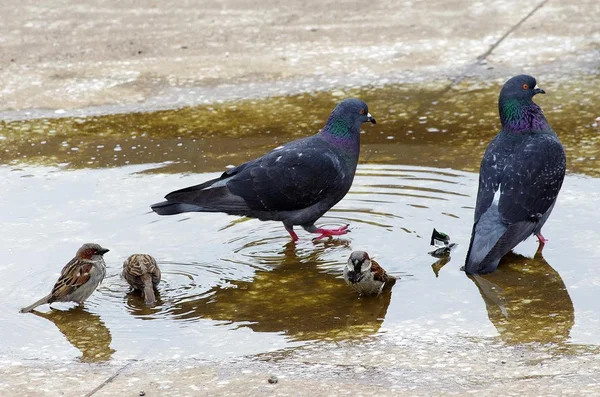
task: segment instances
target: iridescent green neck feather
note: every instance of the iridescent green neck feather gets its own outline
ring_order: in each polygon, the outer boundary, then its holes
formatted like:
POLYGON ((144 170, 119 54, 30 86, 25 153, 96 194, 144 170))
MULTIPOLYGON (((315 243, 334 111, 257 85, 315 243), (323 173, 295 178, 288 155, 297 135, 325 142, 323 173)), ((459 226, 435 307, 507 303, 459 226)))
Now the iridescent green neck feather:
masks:
POLYGON ((514 98, 506 99, 499 99, 499 112, 503 130, 508 132, 517 133, 553 132, 546 119, 540 107, 534 103, 531 99, 527 100, 514 98))

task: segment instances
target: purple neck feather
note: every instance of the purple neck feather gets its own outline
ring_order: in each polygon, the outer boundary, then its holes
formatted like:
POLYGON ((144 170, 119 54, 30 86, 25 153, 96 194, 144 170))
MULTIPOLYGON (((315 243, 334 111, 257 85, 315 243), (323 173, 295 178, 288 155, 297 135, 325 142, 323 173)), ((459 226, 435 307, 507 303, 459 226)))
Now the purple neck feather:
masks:
POLYGON ((335 146, 341 149, 345 152, 349 152, 358 155, 360 148, 360 124, 357 126, 349 126, 344 120, 334 119, 330 118, 325 126, 319 133, 321 137, 335 146))
POLYGON ((510 99, 499 102, 499 112, 503 130, 509 132, 519 134, 537 132, 553 132, 547 121, 540 107, 532 101, 523 102, 516 99, 510 99))

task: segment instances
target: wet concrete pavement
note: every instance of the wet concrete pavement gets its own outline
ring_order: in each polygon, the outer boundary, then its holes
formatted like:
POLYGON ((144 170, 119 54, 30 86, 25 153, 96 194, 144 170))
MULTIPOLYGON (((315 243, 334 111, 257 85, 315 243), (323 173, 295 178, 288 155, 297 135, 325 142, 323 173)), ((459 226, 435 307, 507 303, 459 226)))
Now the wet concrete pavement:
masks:
MULTIPOLYGON (((478 81, 497 84, 515 73, 532 73, 558 90, 562 88, 577 90, 577 81, 596 87, 600 70, 600 5, 595 1, 542 1, 525 5, 517 1, 488 2, 452 1, 375 2, 306 1, 292 4, 273 0, 263 2, 224 0, 212 4, 168 1, 140 5, 139 2, 98 1, 92 2, 54 1, 42 4, 33 1, 4 0, 0 5, 0 118, 4 120, 134 112, 330 89, 332 101, 348 92, 348 87, 385 86, 398 83, 425 88, 436 98, 427 98, 427 103, 455 95, 458 89, 478 92, 478 81)), ((577 291, 591 291, 599 283, 591 265, 586 268, 585 284, 551 246, 548 256, 565 280, 548 270, 550 287, 564 291, 565 283, 577 305, 587 305, 575 318, 573 305, 557 309, 567 335, 572 329, 577 338, 590 343, 547 345, 548 339, 514 337, 524 329, 519 322, 507 321, 483 287, 470 285, 484 299, 487 312, 479 310, 474 315, 486 324, 481 333, 463 332, 459 325, 465 314, 448 313, 456 317, 457 331, 451 335, 431 324, 389 321, 377 330, 377 337, 350 327, 362 341, 331 340, 292 349, 289 343, 272 347, 273 351, 215 360, 180 359, 176 355, 153 362, 140 357, 115 358, 104 364, 82 363, 54 352, 55 345, 22 348, 22 355, 38 347, 44 360, 25 359, 4 346, 0 352, 0 395, 137 395, 143 389, 147 396, 184 395, 600 395, 600 356, 592 329, 597 324, 593 302, 577 291), (272 386, 266 380, 274 374, 280 381, 272 386)), ((117 124, 127 124, 126 120, 119 121, 111 132, 91 130, 83 134, 80 143, 69 143, 63 150, 72 150, 74 167, 123 166, 148 161, 124 143, 117 124), (126 148, 113 153, 96 165, 87 152, 112 139, 126 148)), ((594 120, 592 101, 582 106, 588 119, 579 123, 576 137, 563 137, 563 141, 576 148, 570 158, 570 171, 588 175, 574 180, 564 193, 570 206, 584 194, 585 177, 598 177, 597 138, 590 126, 594 120)), ((219 137, 209 137, 215 145, 217 155, 206 161, 203 171, 214 171, 262 152, 272 141, 249 134, 252 140, 231 157, 220 153, 219 137)), ((15 140, 16 150, 8 127, 0 135, 8 136, 6 163, 16 164, 23 155, 36 165, 55 166, 57 159, 31 148, 30 142, 15 140)), ((387 137, 367 138, 366 153, 377 163, 392 163, 394 158, 408 158, 411 150, 398 152, 384 147, 387 137)), ((108 341, 90 354, 112 357, 111 333, 97 313, 81 313, 90 330, 108 341)), ((442 162, 438 165, 473 172, 478 156, 461 157, 444 147, 430 155, 442 162)), ((174 163, 165 167, 169 172, 190 172, 189 162, 202 162, 186 142, 182 149, 175 147, 177 130, 164 133, 173 135, 174 150, 188 150, 174 163)), ((594 250, 586 241, 595 241, 592 225, 576 232, 586 263, 593 263, 594 250)), ((81 339, 61 327, 60 317, 52 320, 72 345, 85 353, 81 339)), ((521 300, 508 297, 516 318, 527 314, 521 300)), ((395 122, 406 126, 420 113, 407 104, 409 111, 395 122)), ((314 125, 283 131, 282 136, 305 136, 314 125)), ((277 341, 282 329, 257 329, 277 341)), ((273 271, 256 278, 271 289, 273 271)), ((231 312, 210 312, 219 321, 234 318, 231 312)), ((430 121, 432 128, 444 129, 441 113, 430 121)), ((471 110, 464 103, 453 114, 481 111, 483 105, 471 110)), ((235 291, 223 292, 223 301, 242 299, 235 291)), ((353 234, 373 245, 366 228, 353 234)), ((11 304, 22 297, 19 291, 9 291, 11 304)), ((279 121, 244 119, 245 125, 261 121, 269 125, 279 121)), ((243 123, 231 137, 246 136, 243 123)), ((458 278, 458 266, 442 269, 458 278)), ((57 121, 59 135, 70 130, 57 121)), ((415 157, 406 163, 428 165, 415 157)), ((552 112, 560 113, 561 105, 553 102, 552 112)), ((490 134, 494 131, 487 120, 483 127, 490 134)), ((495 101, 495 95, 482 94, 486 101, 495 101)), ((557 219, 572 220, 572 211, 557 219)), ((56 233, 48 222, 47 236, 56 233)), ((65 234, 77 224, 64 225, 65 234)), ((333 273, 317 273, 333 280, 333 273)), ((487 141, 477 135, 469 139, 487 141)), ((136 199, 128 196, 130 207, 136 199)))
POLYGON ((193 2, 165 1, 144 3, 103 0, 91 3, 64 0, 41 3, 35 1, 5 0, 0 5, 0 44, 1 118, 80 114, 83 108, 96 107, 86 112, 124 112, 176 107, 226 100, 344 87, 412 82, 435 82, 451 85, 465 76, 505 79, 509 75, 527 72, 549 79, 571 79, 581 74, 598 72, 600 32, 597 24, 600 6, 595 0, 568 1, 544 0, 525 4, 515 0, 493 2, 465 1, 342 2, 309 0, 300 2, 227 0, 215 2, 193 2))
POLYGON ((31 363, 14 363, 1 369, 0 393, 11 396, 11 391, 19 390, 18 396, 60 395, 75 396, 89 395, 100 396, 136 396, 143 390, 146 396, 211 396, 215 395, 330 396, 356 395, 367 396, 493 395, 514 396, 570 396, 597 395, 600 391, 600 356, 598 352, 578 351, 575 346, 569 351, 549 351, 535 346, 506 346, 501 343, 463 340, 458 345, 433 331, 423 329, 420 336, 384 337, 376 341, 359 344, 343 343, 335 348, 314 346, 289 352, 283 351, 251 358, 245 358, 215 363, 174 359, 157 364, 132 361, 126 364, 88 365, 71 362, 47 366, 31 363), (279 381, 271 385, 268 379, 274 376, 279 381), (55 377, 60 377, 67 382, 57 382, 55 377))

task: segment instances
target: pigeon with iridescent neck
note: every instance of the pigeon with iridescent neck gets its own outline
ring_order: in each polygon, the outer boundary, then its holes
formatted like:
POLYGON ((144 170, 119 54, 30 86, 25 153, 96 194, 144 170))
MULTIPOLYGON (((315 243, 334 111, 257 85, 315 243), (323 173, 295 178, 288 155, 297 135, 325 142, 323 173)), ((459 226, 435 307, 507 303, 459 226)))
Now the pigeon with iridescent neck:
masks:
POLYGON ((337 105, 330 115, 323 129, 313 136, 293 141, 274 149, 263 156, 224 172, 219 178, 169 193, 165 201, 150 206, 158 215, 171 215, 186 212, 222 212, 233 215, 253 217, 263 221, 281 221, 294 241, 299 238, 292 228, 297 225, 303 227, 307 232, 319 234, 318 238, 348 233, 348 225, 335 229, 326 229, 315 226, 315 222, 346 195, 352 185, 359 156, 361 125, 366 122, 375 123, 375 119, 370 115, 366 104, 358 99, 346 99, 337 105))
POLYGON ((540 232, 553 208, 562 185, 566 168, 566 159, 563 147, 559 139, 548 123, 540 107, 533 102, 533 96, 546 91, 536 87, 536 79, 526 75, 520 75, 510 79, 504 84, 499 97, 499 111, 502 128, 498 135, 490 142, 483 157, 480 168, 479 185, 471 240, 465 264, 465 271, 470 274, 490 273, 496 269, 501 258, 509 252, 518 244, 534 234, 542 244, 547 241, 540 232))

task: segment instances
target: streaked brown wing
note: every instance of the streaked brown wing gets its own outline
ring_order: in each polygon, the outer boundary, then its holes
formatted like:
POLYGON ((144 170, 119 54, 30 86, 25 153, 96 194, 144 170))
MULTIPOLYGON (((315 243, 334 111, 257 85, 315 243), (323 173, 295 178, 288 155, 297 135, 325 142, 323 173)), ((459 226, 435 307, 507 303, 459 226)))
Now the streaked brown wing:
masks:
POLYGON ((153 284, 158 284, 161 278, 161 273, 155 260, 151 255, 145 254, 133 254, 123 263, 123 276, 132 286, 135 285, 139 288, 143 288, 143 284, 141 277, 146 274, 151 275, 153 284))
POLYGON ((373 273, 374 277, 375 280, 383 282, 387 282, 389 277, 386 272, 376 261, 372 260, 371 261, 371 272, 373 273))
POLYGON ((58 280, 54 286, 51 294, 53 299, 58 299, 67 296, 81 286, 88 282, 91 276, 90 272, 92 271, 93 267, 92 263, 84 262, 77 258, 74 258, 64 267, 58 280))

